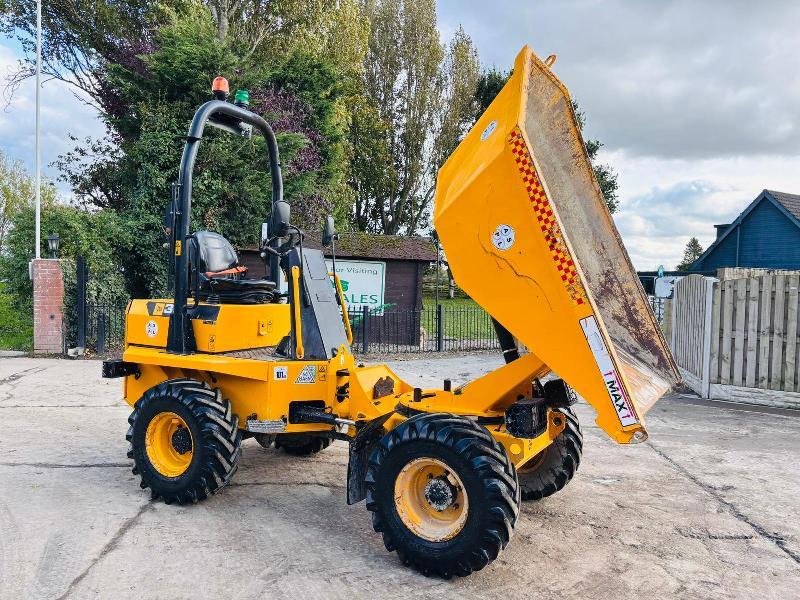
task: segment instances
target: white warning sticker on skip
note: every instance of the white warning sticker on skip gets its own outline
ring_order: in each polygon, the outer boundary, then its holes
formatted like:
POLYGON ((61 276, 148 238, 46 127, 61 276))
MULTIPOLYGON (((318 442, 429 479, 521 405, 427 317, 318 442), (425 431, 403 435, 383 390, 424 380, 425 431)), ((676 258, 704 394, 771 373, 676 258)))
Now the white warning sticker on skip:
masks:
POLYGON ((288 367, 284 366, 276 366, 273 371, 274 379, 277 381, 284 381, 288 379, 288 367))
POLYGON ((316 365, 306 365, 299 374, 295 381, 296 384, 312 384, 316 382, 316 377, 317 369, 316 365))
POLYGON ((594 316, 591 316, 580 320, 580 323, 601 374, 604 380, 607 390, 623 427, 640 423, 629 400, 618 374, 594 316))
POLYGON ((515 239, 515 231, 511 226, 504 224, 500 224, 496 229, 492 235, 492 244, 499 250, 504 251, 509 249, 514 245, 515 239))

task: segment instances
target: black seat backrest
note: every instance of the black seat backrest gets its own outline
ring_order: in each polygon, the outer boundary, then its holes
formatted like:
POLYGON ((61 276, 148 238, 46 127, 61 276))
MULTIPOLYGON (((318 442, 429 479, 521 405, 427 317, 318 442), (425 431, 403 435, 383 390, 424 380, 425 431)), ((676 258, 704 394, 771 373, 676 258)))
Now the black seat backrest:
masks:
MULTIPOLYGON (((322 251, 305 249, 303 253, 303 261, 301 293, 301 319, 305 359, 331 359, 334 355, 333 351, 343 345, 348 346, 347 338, 340 310, 322 251)), ((291 274, 291 266, 300 266, 300 252, 298 247, 292 249, 284 259, 284 267, 288 266, 287 273, 289 284, 289 296, 293 298, 293 284, 291 274)), ((292 321, 292 343, 294 352, 295 327, 292 321)))
MULTIPOLYGON (((197 240, 199 248, 199 269, 200 273, 214 273, 226 271, 234 268, 238 266, 238 256, 230 242, 220 234, 208 231, 198 231, 193 235, 197 240)), ((193 264, 193 255, 190 254, 190 264, 193 264)))

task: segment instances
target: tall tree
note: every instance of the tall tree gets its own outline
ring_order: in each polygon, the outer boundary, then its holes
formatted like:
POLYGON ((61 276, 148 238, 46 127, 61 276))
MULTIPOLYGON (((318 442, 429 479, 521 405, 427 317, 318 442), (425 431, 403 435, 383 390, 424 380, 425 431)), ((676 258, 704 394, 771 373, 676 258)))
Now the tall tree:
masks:
MULTIPOLYGON (((478 106, 476 91, 480 77, 480 67, 478 53, 470 38, 460 26, 447 46, 447 51, 442 68, 443 88, 440 100, 438 119, 438 131, 433 143, 433 153, 431 160, 432 175, 434 179, 436 173, 456 148, 474 122, 478 106)), ((434 188, 431 186, 430 194, 434 188)))
POLYGON ((703 253, 704 251, 698 239, 694 236, 689 239, 684 250, 683 260, 676 266, 676 271, 688 271, 691 267, 703 253))
MULTIPOLYGON (((42 3, 42 52, 43 74, 67 82, 86 92, 93 99, 103 86, 97 72, 103 62, 124 63, 132 67, 138 64, 137 55, 149 47, 151 27, 158 22, 159 4, 141 0, 55 0, 42 3)), ((5 94, 13 93, 19 83, 33 74, 35 54, 36 3, 25 0, 3 0, 0 15, 0 30, 7 37, 16 39, 25 55, 17 71, 10 75, 5 94)))
MULTIPOLYGON (((14 218, 23 209, 33 205, 35 187, 33 178, 25 168, 21 161, 12 161, 0 150, 0 257, 4 252, 6 239, 11 229, 14 218)), ((55 187, 46 182, 41 189, 42 194, 41 201, 44 207, 49 207, 55 200, 55 187)))
POLYGON ((362 0, 362 7, 370 23, 370 35, 363 79, 363 98, 352 120, 351 139, 353 156, 351 184, 355 192, 354 222, 362 229, 387 234, 412 233, 425 225, 436 168, 443 153, 459 133, 464 121, 463 113, 471 103, 478 74, 477 59, 471 41, 460 29, 446 49, 441 43, 436 23, 435 0, 362 0), (383 139, 370 142, 370 137, 380 135, 383 139))
POLYGON ((483 114, 511 76, 511 72, 502 71, 493 67, 480 74, 475 91, 476 112, 475 121, 483 114))
MULTIPOLYGON (((46 75, 70 83, 86 93, 90 101, 95 103, 102 92, 106 64, 117 64, 130 69, 145 71, 141 56, 152 52, 157 42, 153 36, 161 26, 182 18, 193 18, 200 6, 210 15, 218 41, 228 43, 238 60, 248 62, 254 66, 268 64, 298 48, 308 51, 320 58, 324 51, 328 62, 341 61, 349 67, 360 64, 366 47, 365 21, 360 17, 359 0, 341 0, 335 3, 323 0, 164 0, 157 2, 142 0, 53 0, 43 3, 43 70, 46 75)), ((0 32, 20 43, 24 56, 18 70, 10 76, 5 94, 13 93, 19 83, 34 74, 36 3, 26 0, 0 0, 0 32)))
MULTIPOLYGON (((352 22, 361 13, 357 0, 342 0, 338 4, 318 2, 326 10, 308 19, 320 27, 317 37, 291 29, 312 42, 305 43, 281 34, 267 37, 255 53, 242 41, 247 33, 239 27, 249 13, 228 13, 228 29, 224 36, 206 2, 176 0, 156 5, 140 25, 148 45, 133 44, 140 37, 135 27, 126 31, 132 37, 114 43, 128 53, 122 59, 94 47, 100 44, 83 24, 66 19, 69 6, 46 2, 50 21, 68 29, 61 42, 78 54, 91 53, 85 64, 93 100, 110 131, 106 140, 76 140, 76 147, 57 161, 64 180, 72 186, 76 199, 94 211, 114 209, 127 233, 112 240, 124 265, 130 291, 138 295, 162 292, 165 279, 160 222, 179 163, 183 135, 196 106, 209 99, 210 80, 221 72, 230 78, 232 87, 250 89, 251 107, 273 125, 281 152, 286 196, 295 206, 294 215, 299 225, 317 228, 324 214, 331 212, 346 220, 350 210, 346 181, 346 112, 342 97, 349 80, 358 76, 366 49, 367 21, 352 22), (267 57, 264 44, 278 44, 280 36, 286 41, 285 51, 267 57)), ((199 152, 194 185, 193 222, 197 227, 217 230, 240 246, 258 241, 259 224, 269 212, 270 184, 262 137, 245 140, 208 131, 199 152)), ((298 13, 301 2, 275 0, 266 4, 277 11, 282 4, 298 13)), ((276 12, 274 19, 289 28, 291 13, 285 20, 276 12)), ((54 61, 63 46, 49 46, 54 61)), ((8 14, 0 22, 11 27, 8 14)), ((68 64, 63 77, 70 78, 68 64)), ((106 2, 103 6, 123 10, 106 2)))
MULTIPOLYGON (((619 204, 617 195, 618 189, 618 176, 611 165, 598 163, 597 156, 599 151, 603 145, 599 140, 595 139, 585 140, 586 150, 595 176, 610 212, 612 214, 616 212, 619 204)), ((585 113, 580 108, 576 100, 572 100, 572 105, 579 127, 582 133, 586 123, 585 113)))

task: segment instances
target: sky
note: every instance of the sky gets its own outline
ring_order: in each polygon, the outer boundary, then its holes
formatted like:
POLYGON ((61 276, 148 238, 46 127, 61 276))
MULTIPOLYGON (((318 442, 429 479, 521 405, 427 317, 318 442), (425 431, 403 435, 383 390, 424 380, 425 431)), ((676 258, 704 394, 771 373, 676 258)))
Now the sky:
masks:
MULTIPOLYGON (((618 172, 620 208, 614 219, 637 269, 673 268, 680 260, 688 237, 697 236, 704 248, 715 238, 714 224, 731 222, 764 188, 800 194, 800 37, 796 32, 800 17, 800 3, 792 0, 721 0, 717 1, 647 0, 438 0, 439 27, 446 40, 460 24, 473 39, 484 66, 508 69, 524 44, 529 44, 541 56, 558 55, 554 70, 580 104, 588 121, 583 133, 604 143, 600 158, 618 172)), ((102 136, 103 128, 94 110, 72 94, 67 84, 49 80, 43 87, 42 122, 42 155, 45 175, 55 180, 57 173, 50 163, 73 146, 68 137, 102 136)), ((16 93, 10 106, 0 113, 0 149, 33 168, 33 84, 30 80, 16 93)), ((19 57, 19 49, 7 39, 0 42, 0 75, 6 74, 19 57)))

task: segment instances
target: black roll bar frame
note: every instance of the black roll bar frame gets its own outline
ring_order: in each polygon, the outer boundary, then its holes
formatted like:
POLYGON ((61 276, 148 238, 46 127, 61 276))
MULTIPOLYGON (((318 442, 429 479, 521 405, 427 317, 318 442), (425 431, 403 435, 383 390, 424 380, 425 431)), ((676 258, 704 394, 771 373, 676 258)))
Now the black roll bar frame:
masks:
MULTIPOLYGON (((176 261, 175 270, 175 286, 173 311, 170 318, 166 352, 178 354, 189 354, 196 351, 196 343, 191 322, 193 307, 187 306, 188 290, 188 244, 190 236, 190 223, 193 169, 206 124, 239 135, 247 135, 241 124, 250 125, 262 134, 267 145, 272 186, 272 205, 283 200, 283 187, 278 146, 274 132, 265 119, 247 109, 222 100, 213 100, 205 103, 196 111, 189 129, 181 160, 178 183, 178 200, 175 212, 175 226, 172 238, 175 242, 171 250, 176 261)), ((270 276, 275 277, 274 270, 270 276)))

